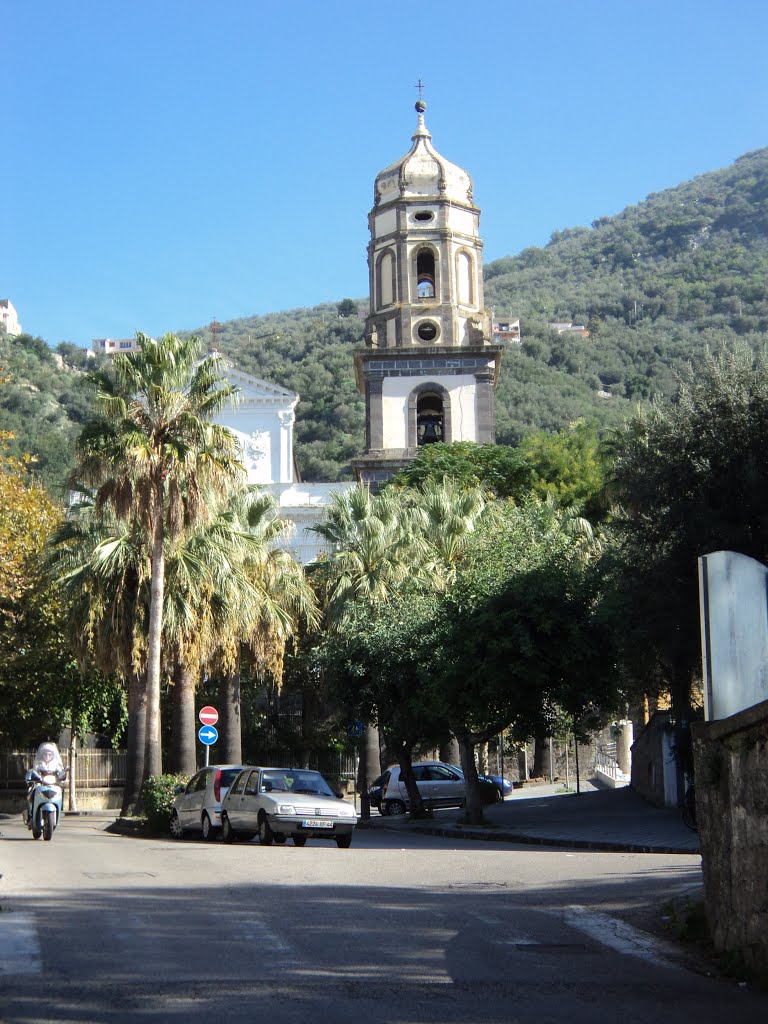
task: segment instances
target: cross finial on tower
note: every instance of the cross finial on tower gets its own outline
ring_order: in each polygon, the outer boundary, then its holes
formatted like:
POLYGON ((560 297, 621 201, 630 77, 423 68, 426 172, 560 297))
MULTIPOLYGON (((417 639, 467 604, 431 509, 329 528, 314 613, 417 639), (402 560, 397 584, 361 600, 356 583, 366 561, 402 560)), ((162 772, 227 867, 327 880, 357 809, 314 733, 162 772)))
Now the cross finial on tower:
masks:
POLYGON ((419 92, 419 98, 414 106, 416 110, 421 116, 425 110, 427 106, 425 101, 423 99, 423 94, 424 84, 420 78, 419 79, 415 87, 419 92))

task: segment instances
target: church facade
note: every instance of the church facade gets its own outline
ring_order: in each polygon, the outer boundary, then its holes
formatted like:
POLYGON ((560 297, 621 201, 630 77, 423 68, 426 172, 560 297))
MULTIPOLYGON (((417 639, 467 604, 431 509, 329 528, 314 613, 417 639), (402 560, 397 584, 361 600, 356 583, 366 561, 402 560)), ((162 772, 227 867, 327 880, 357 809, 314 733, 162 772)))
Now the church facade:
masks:
POLYGON ((357 479, 377 487, 415 457, 421 445, 437 442, 469 441, 486 443, 495 441, 494 398, 502 348, 493 344, 490 318, 484 307, 479 210, 473 199, 473 183, 468 173, 436 152, 424 119, 425 103, 420 99, 416 105, 418 120, 409 152, 375 176, 373 207, 369 215, 370 240, 368 250, 370 305, 366 321, 365 346, 355 352, 356 381, 366 403, 366 446, 364 454, 352 464, 357 479))

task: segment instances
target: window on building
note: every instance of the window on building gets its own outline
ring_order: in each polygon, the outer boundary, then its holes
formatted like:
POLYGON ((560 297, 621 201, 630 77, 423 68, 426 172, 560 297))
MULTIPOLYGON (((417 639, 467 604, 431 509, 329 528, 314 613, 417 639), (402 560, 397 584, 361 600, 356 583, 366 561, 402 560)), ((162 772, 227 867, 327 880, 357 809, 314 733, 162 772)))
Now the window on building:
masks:
POLYGON ((443 441, 445 432, 444 427, 443 399, 437 394, 428 392, 419 396, 417 404, 417 442, 419 446, 443 441))
POLYGON ((417 277, 417 294, 419 298, 434 298, 436 293, 435 288, 435 259, 433 251, 427 248, 422 248, 417 255, 416 267, 417 277))

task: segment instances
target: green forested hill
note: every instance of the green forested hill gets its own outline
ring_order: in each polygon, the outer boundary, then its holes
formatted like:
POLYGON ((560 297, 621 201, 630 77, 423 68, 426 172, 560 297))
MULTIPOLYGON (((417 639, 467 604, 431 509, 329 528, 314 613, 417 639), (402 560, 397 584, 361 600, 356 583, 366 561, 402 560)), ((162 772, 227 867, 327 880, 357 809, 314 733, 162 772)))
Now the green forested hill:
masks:
MULTIPOLYGON (((733 165, 648 197, 644 202, 588 226, 556 231, 548 245, 490 263, 485 268, 487 307, 494 307, 499 319, 521 317, 523 342, 505 350, 497 396, 497 440, 512 445, 532 429, 558 430, 577 417, 593 418, 603 427, 622 419, 633 401, 673 391, 676 370, 689 360, 695 363, 704 349, 741 337, 757 347, 768 339, 768 148, 741 157, 733 165), (553 320, 588 324, 591 337, 558 335, 546 326, 553 320)), ((225 322, 217 346, 244 370, 299 392, 296 429, 297 455, 305 480, 334 479, 346 473, 350 458, 363 451, 363 402, 354 385, 352 349, 362 341, 362 319, 340 316, 334 304, 225 322)), ((47 401, 36 400, 34 390, 16 392, 9 409, 4 388, 0 394, 0 428, 19 429, 19 404, 55 420, 57 402, 73 429, 81 413, 81 395, 72 388, 71 373, 60 398, 52 387, 39 388, 47 401)), ((39 441, 50 435, 47 427, 29 426, 39 441)), ((60 372, 41 363, 47 378, 60 372)), ((7 365, 0 350, 0 367, 7 365)))

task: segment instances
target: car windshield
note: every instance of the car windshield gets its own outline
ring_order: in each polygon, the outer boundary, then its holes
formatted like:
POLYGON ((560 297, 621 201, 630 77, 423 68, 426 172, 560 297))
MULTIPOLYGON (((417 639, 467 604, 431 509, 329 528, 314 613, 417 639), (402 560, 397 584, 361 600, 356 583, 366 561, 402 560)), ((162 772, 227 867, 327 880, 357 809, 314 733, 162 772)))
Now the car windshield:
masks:
POLYGON ((323 777, 317 772, 305 770, 290 770, 276 769, 262 772, 262 792, 290 792, 329 797, 334 797, 333 793, 323 777))

